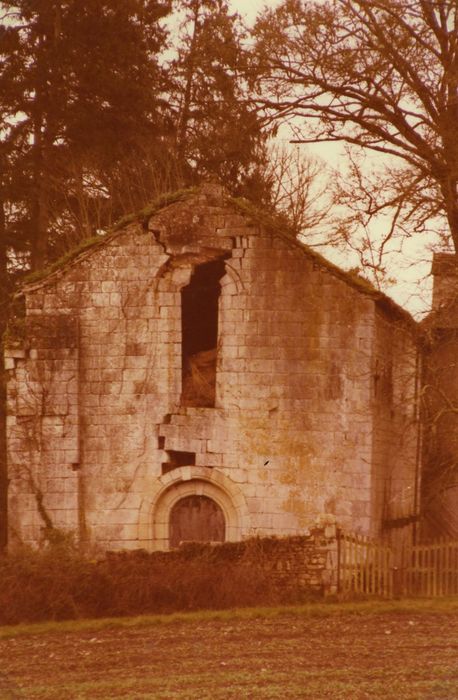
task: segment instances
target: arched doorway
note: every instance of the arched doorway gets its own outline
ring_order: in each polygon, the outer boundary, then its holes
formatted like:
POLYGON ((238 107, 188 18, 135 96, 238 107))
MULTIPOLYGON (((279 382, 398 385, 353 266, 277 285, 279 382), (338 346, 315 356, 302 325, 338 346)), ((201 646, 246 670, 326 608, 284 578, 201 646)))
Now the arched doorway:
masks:
POLYGON ((226 525, 223 510, 214 500, 204 495, 189 495, 177 501, 171 509, 169 519, 169 543, 171 548, 177 548, 182 541, 213 542, 224 542, 226 525))
POLYGON ((150 488, 152 495, 151 499, 145 498, 139 511, 139 541, 146 549, 159 550, 166 550, 170 548, 170 537, 171 511, 179 501, 190 496, 205 496, 216 504, 221 509, 224 519, 224 541, 239 541, 249 529, 251 522, 244 495, 239 485, 218 469, 189 465, 176 468, 158 478, 151 478, 150 488))

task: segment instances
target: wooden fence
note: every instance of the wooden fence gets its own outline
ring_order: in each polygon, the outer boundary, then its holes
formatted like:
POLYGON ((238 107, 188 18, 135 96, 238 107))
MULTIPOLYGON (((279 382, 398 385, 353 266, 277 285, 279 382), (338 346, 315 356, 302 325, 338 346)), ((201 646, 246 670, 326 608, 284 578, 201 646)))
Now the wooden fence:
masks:
POLYGON ((345 534, 341 532, 338 535, 338 551, 337 564, 338 590, 342 593, 360 593, 384 596, 391 596, 393 592, 393 553, 390 547, 371 540, 363 536, 351 534, 345 534))
POLYGON ((430 544, 417 545, 405 548, 402 553, 401 562, 397 576, 399 580, 397 586, 399 593, 407 595, 415 595, 431 597, 449 595, 458 595, 458 541, 441 541, 430 544))
POLYGON ((400 552, 396 552, 396 566, 393 549, 386 544, 374 541, 363 536, 338 532, 337 569, 338 589, 340 593, 358 593, 389 597, 397 595, 425 596, 430 597, 450 595, 458 595, 458 541, 439 541, 432 543, 404 547, 400 552))

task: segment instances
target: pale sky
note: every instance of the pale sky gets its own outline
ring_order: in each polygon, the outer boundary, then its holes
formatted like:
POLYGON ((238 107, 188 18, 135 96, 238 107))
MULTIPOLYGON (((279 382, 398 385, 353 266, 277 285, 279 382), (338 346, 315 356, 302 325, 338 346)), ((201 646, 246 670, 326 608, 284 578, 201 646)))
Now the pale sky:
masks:
POLYGON ((255 19, 257 14, 265 7, 273 7, 279 4, 279 0, 231 0, 230 6, 246 19, 246 20, 250 25, 255 19))
MULTIPOLYGON (((394 299, 397 303, 406 308, 415 315, 424 314, 430 306, 431 286, 432 281, 430 276, 431 260, 431 252, 427 249, 429 241, 413 237, 406 242, 401 253, 395 251, 387 260, 387 268, 391 276, 397 279, 397 283, 390 287, 386 293, 394 299)), ((252 24, 258 14, 266 7, 272 8, 280 4, 281 0, 231 0, 230 6, 244 17, 248 24, 252 24)), ((342 160, 341 147, 335 144, 317 144, 307 146, 307 153, 314 154, 323 159, 334 167, 338 166, 342 160)), ((359 261, 356 256, 342 254, 335 250, 327 248, 319 251, 339 266, 346 268, 359 265, 359 261)), ((290 136, 285 132, 286 142, 290 136)))

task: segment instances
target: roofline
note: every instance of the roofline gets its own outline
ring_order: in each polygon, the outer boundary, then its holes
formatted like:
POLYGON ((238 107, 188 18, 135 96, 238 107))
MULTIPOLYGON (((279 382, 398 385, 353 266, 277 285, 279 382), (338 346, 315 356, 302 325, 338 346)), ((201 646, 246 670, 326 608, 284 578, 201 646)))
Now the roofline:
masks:
MULTIPOLYGON (((228 196, 222 187, 217 187, 221 204, 235 208, 239 213, 252 219, 268 232, 301 250, 308 257, 353 288, 371 298, 381 307, 405 321, 413 328, 418 329, 418 324, 408 312, 387 295, 377 289, 365 278, 349 273, 333 263, 298 238, 297 233, 281 215, 270 215, 260 210, 247 199, 228 196)), ((133 223, 141 223, 144 227, 154 215, 169 207, 188 200, 206 189, 209 194, 215 194, 215 186, 202 186, 204 187, 184 189, 162 195, 138 212, 123 217, 103 235, 86 239, 59 259, 44 269, 30 274, 25 278, 15 296, 19 297, 42 287, 64 270, 88 256, 94 251, 125 231, 126 227, 133 223)))
POLYGON ((377 289, 366 279, 358 275, 349 273, 333 263, 298 238, 296 232, 281 217, 268 215, 258 210, 250 201, 241 199, 231 199, 232 203, 242 212, 259 221, 267 231, 278 237, 299 248, 304 254, 313 259, 321 266, 325 268, 334 276, 340 279, 350 286, 374 300, 380 306, 406 321, 414 329, 418 329, 418 324, 409 312, 384 293, 377 289))
POLYGON ((85 239, 58 259, 43 269, 32 272, 25 276, 15 296, 20 296, 25 293, 37 289, 46 284, 59 273, 89 255, 95 250, 123 233, 128 225, 135 223, 146 224, 152 216, 167 207, 190 198, 198 192, 198 188, 188 188, 165 194, 158 197, 140 211, 124 216, 103 234, 85 239))

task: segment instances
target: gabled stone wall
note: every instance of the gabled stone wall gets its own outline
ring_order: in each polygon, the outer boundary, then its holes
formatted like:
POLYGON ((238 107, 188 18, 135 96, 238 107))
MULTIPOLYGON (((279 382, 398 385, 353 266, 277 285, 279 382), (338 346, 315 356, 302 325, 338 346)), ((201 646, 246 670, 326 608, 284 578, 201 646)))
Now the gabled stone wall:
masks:
POLYGON ((131 224, 43 281, 24 289, 28 320, 39 319, 45 332, 27 336, 9 369, 11 521, 17 539, 38 541, 49 516, 54 526, 72 529, 102 547, 159 549, 168 547, 170 511, 179 500, 193 494, 213 499, 224 512, 227 539, 238 540, 249 535, 300 534, 319 514, 328 513, 346 528, 374 535, 380 533, 387 502, 402 502, 402 514, 414 508, 399 494, 415 489, 416 459, 415 367, 416 343, 413 322, 346 277, 296 244, 228 206, 221 191, 212 189, 159 211, 145 225, 131 224), (181 292, 197 266, 217 258, 226 260, 219 301, 215 405, 195 407, 182 400, 181 292), (34 433, 40 438, 32 442, 20 407, 29 400, 29 383, 40 385, 38 361, 52 385, 56 406, 48 407, 38 387, 33 400, 34 433), (52 331, 57 318, 70 327, 72 341, 62 348, 52 331), (390 382, 390 391, 375 392, 381 381, 390 382), (26 475, 32 464, 35 487, 26 475))

